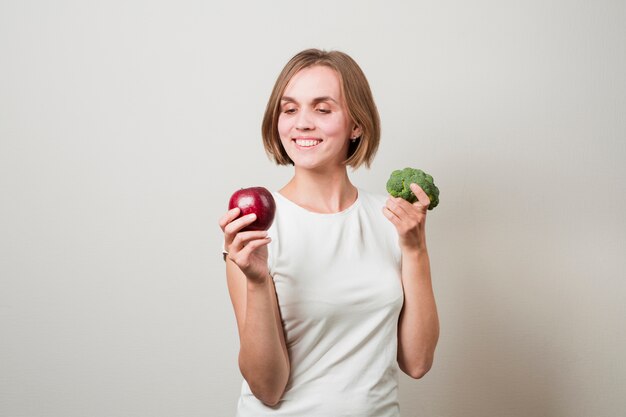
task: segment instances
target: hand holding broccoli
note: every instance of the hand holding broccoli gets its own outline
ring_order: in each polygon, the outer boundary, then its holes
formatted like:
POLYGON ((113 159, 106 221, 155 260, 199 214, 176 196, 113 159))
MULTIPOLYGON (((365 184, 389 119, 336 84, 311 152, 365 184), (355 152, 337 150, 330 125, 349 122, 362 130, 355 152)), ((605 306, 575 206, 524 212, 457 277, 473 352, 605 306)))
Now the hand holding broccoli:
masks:
POLYGON ((393 171, 386 185, 387 190, 391 195, 387 200, 383 213, 394 225, 398 233, 400 246, 403 254, 416 253, 424 253, 426 246, 425 226, 427 209, 432 210, 439 202, 439 189, 435 186, 431 176, 418 169, 410 168, 393 171))
POLYGON ((420 186, 429 198, 430 202, 427 210, 431 210, 439 204, 439 190, 435 184, 432 176, 419 169, 411 168, 408 167, 402 170, 396 170, 392 172, 386 186, 387 191, 394 197, 400 197, 411 203, 415 203, 418 199, 411 189, 409 184, 414 183, 420 186))

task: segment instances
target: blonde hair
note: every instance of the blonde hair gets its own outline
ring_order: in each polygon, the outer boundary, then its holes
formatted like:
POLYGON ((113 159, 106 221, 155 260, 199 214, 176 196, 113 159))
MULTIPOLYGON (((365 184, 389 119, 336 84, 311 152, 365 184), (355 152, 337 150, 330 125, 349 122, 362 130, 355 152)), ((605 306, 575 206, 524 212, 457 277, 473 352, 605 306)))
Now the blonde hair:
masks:
POLYGON ((268 156, 279 165, 294 164, 286 152, 281 142, 277 126, 280 113, 280 104, 282 96, 287 85, 293 76, 302 69, 318 65, 326 66, 336 71, 339 75, 342 93, 347 105, 348 112, 353 121, 361 130, 361 135, 356 141, 351 142, 345 164, 355 169, 364 163, 368 168, 372 162, 380 141, 380 119, 369 84, 363 72, 356 62, 348 55, 339 51, 325 51, 317 49, 307 49, 295 55, 286 65, 278 76, 267 104, 262 124, 262 131, 263 143, 268 156))

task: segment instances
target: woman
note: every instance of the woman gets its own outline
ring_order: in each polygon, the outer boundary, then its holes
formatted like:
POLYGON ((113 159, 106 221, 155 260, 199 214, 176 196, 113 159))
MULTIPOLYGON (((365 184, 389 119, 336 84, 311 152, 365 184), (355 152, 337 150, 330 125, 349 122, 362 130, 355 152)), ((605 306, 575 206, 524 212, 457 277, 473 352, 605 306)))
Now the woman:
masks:
POLYGON ((240 336, 239 366, 244 378, 237 416, 367 416, 386 417, 399 416, 397 393, 397 367, 414 378, 419 378, 430 369, 439 332, 437 311, 433 294, 424 227, 429 199, 415 183, 411 186, 418 199, 413 205, 402 199, 375 195, 353 186, 348 176, 347 167, 369 166, 378 147, 380 132, 378 113, 367 81, 359 66, 343 52, 309 49, 294 56, 279 75, 268 103, 262 129, 265 150, 277 164, 294 166, 294 177, 274 195, 277 205, 276 218, 269 231, 239 231, 255 220, 254 214, 238 218, 240 209, 229 210, 220 221, 225 243, 227 281, 240 336))

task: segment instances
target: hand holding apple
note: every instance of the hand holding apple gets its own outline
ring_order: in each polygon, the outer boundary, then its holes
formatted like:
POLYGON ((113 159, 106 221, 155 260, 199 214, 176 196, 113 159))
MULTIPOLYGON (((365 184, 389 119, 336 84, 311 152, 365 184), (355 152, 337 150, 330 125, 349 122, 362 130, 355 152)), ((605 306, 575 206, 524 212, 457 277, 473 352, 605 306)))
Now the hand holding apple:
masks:
POLYGON ((276 205, 271 193, 263 187, 253 187, 236 191, 232 196, 229 202, 229 210, 219 221, 220 227, 224 233, 224 247, 229 259, 236 264, 251 282, 260 283, 267 282, 269 275, 267 263, 268 250, 267 245, 270 241, 267 231, 273 222, 276 205))
POLYGON ((239 189, 231 197, 228 205, 229 210, 238 207, 240 210, 240 217, 253 213, 256 215, 256 220, 251 224, 242 229, 241 231, 247 231, 268 230, 272 224, 274 219, 276 207, 275 201, 270 191, 263 187, 252 187, 239 189))

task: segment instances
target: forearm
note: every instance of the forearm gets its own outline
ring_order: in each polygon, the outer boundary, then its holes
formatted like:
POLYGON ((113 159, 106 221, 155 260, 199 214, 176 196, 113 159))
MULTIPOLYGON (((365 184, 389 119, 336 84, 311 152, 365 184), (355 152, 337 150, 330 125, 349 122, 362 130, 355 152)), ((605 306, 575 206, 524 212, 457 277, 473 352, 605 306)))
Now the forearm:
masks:
POLYGON ((267 404, 272 405, 278 402, 284 391, 290 372, 289 360, 275 292, 272 280, 269 276, 264 283, 247 283, 245 320, 241 335, 241 346, 239 356, 239 363, 242 374, 247 381, 253 393, 262 401, 267 404))
POLYGON ((420 250, 403 252, 402 263, 402 280, 404 292, 404 305, 399 319, 398 336, 398 362, 401 369, 409 375, 415 378, 419 378, 427 372, 432 365, 435 349, 439 335, 439 320, 431 281, 430 262, 426 247, 420 250))

